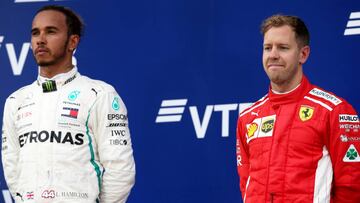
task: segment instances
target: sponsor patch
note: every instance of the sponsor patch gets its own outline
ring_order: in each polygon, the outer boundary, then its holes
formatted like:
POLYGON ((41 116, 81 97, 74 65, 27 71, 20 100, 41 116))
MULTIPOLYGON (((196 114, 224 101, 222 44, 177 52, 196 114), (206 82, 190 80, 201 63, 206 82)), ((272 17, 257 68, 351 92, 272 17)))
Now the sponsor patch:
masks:
POLYGON ((109 114, 107 115, 108 119, 109 120, 127 120, 127 115, 123 114, 109 114))
POLYGON ((254 134, 258 129, 258 124, 254 123, 253 123, 249 125, 247 129, 247 136, 250 140, 251 136, 252 138, 254 134))
POLYGON ((127 127, 127 123, 110 123, 105 127, 127 127))
POLYGON ((359 117, 357 115, 343 114, 339 114, 339 122, 354 123, 360 122, 359 121, 359 117))
POLYGON ((111 135, 114 136, 125 136, 126 134, 126 130, 111 130, 111 135))
POLYGON ((247 129, 247 135, 246 133, 247 143, 248 143, 253 139, 265 137, 271 137, 273 134, 274 124, 275 126, 276 115, 273 115, 269 116, 260 118, 256 118, 251 124, 248 124, 246 125, 247 129))
POLYGON ((309 106, 303 105, 300 107, 299 114, 299 118, 303 121, 307 121, 311 119, 313 115, 314 111, 314 108, 309 106))
POLYGON ((360 162, 360 158, 358 152, 353 144, 351 144, 346 152, 346 153, 343 159, 344 162, 360 162))
POLYGON ((26 199, 28 200, 30 200, 34 199, 34 192, 27 192, 26 195, 26 199))
POLYGON ((358 132, 360 128, 360 124, 341 124, 339 125, 340 129, 345 129, 345 132, 350 132, 352 129, 354 132, 358 132))
POLYGON ((118 111, 120 107, 119 100, 119 98, 118 97, 114 97, 112 104, 112 108, 116 111, 118 111))
POLYGON ((123 145, 123 146, 128 144, 128 141, 125 139, 110 139, 110 145, 123 145))
POLYGON ((60 115, 66 117, 75 118, 75 120, 78 116, 78 113, 79 109, 75 108, 65 107, 63 107, 63 113, 60 115))
POLYGON ((317 88, 315 88, 310 91, 310 94, 324 99, 334 104, 335 105, 337 105, 341 103, 342 101, 335 96, 324 91, 317 88))
POLYGON ((270 119, 270 120, 265 121, 262 123, 261 130, 263 133, 267 133, 271 131, 272 129, 273 131, 274 123, 274 119, 270 119))
POLYGON ((340 135, 340 138, 342 142, 359 142, 360 141, 360 137, 349 137, 346 135, 340 135))
POLYGON ((75 101, 80 93, 80 91, 75 91, 77 90, 70 92, 68 96, 68 99, 71 101, 75 101))

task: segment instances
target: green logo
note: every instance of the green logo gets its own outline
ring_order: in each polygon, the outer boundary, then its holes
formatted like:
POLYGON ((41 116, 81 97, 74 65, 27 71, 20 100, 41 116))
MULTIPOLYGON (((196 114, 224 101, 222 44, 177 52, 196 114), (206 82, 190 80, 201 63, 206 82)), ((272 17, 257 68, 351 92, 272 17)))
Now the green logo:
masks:
POLYGON ((71 101, 72 101, 76 100, 78 96, 80 93, 80 91, 73 91, 68 95, 68 99, 71 101))
POLYGON ((118 111, 120 107, 119 102, 119 98, 117 97, 115 97, 112 103, 112 108, 117 111, 117 109, 118 111))
POLYGON ((357 152, 354 148, 350 148, 346 153, 346 157, 350 160, 354 160, 358 157, 358 153, 357 152))
POLYGON ((55 91, 57 90, 56 86, 56 82, 52 80, 48 80, 50 81, 47 81, 43 83, 42 82, 43 91, 44 93, 49 92, 55 91))

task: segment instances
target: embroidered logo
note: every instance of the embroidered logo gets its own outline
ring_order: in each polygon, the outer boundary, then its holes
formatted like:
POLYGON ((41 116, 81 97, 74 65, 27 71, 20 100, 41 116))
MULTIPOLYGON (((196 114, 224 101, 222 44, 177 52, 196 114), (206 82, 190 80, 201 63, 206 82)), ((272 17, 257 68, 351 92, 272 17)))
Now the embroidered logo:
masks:
POLYGON ((258 129, 258 125, 255 123, 251 123, 253 124, 250 124, 247 130, 247 134, 248 138, 251 138, 257 130, 258 129))
POLYGON ((303 105, 300 108, 299 112, 299 116, 302 121, 306 121, 311 119, 313 115, 314 111, 314 108, 309 106, 303 105))
POLYGON ((360 162, 360 158, 358 152, 353 144, 351 144, 346 153, 343 159, 344 162, 360 162))

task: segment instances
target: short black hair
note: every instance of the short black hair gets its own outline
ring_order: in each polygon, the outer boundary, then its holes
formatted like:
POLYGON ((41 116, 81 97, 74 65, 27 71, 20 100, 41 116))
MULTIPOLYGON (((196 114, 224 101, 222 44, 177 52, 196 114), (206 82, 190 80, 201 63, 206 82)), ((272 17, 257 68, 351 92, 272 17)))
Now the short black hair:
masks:
POLYGON ((72 35, 74 34, 79 36, 79 37, 83 36, 84 24, 82 19, 79 15, 69 8, 67 7, 56 5, 47 5, 42 7, 35 13, 37 14, 43 11, 52 10, 60 12, 64 14, 66 18, 66 22, 68 29, 68 35, 72 35))

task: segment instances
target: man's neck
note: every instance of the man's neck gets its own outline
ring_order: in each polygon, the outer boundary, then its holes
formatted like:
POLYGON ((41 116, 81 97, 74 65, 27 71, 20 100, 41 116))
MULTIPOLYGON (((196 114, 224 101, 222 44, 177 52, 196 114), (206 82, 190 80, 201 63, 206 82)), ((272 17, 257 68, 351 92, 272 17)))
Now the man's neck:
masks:
POLYGON ((272 91, 276 92, 282 94, 280 93, 285 93, 290 92, 298 87, 302 80, 303 74, 302 70, 301 72, 301 67, 300 67, 299 71, 296 72, 294 76, 290 79, 281 83, 279 83, 271 82, 271 87, 272 91))
POLYGON ((52 78, 57 75, 63 73, 69 72, 74 66, 70 63, 69 64, 65 64, 60 66, 40 66, 40 76, 47 78, 52 78))

